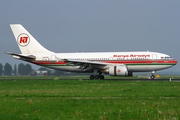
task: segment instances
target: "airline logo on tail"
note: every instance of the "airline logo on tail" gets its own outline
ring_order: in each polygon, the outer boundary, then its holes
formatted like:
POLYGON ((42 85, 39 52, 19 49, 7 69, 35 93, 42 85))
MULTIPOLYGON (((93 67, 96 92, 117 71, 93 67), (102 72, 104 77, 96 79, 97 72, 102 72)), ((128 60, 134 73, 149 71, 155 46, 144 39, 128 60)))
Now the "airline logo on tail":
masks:
POLYGON ((23 33, 24 34, 20 34, 18 37, 17 41, 20 46, 24 47, 28 45, 30 41, 30 39, 28 35, 23 33))

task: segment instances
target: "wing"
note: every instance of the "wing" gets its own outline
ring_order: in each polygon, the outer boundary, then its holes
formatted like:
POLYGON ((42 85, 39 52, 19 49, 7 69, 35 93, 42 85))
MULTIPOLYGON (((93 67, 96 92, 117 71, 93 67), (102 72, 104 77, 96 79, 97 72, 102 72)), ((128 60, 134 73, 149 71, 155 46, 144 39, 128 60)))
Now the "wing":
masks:
POLYGON ((82 60, 67 59, 64 59, 62 60, 68 64, 66 65, 73 64, 73 66, 81 66, 79 67, 85 71, 87 71, 95 68, 100 69, 104 69, 106 66, 111 64, 112 63, 107 63, 98 61, 94 61, 82 60))

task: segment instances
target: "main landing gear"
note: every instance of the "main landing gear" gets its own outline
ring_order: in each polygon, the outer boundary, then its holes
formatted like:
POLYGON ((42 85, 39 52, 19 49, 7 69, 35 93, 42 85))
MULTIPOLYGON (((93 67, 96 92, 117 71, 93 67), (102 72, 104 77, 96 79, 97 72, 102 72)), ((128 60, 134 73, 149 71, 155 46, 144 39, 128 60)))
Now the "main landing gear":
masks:
POLYGON ((104 76, 102 75, 90 75, 90 79, 92 80, 93 79, 104 79, 104 76))
POLYGON ((103 77, 102 72, 98 72, 98 70, 96 69, 94 69, 94 73, 95 74, 91 75, 90 76, 91 81, 93 79, 104 79, 104 75, 103 77), (99 73, 99 75, 96 74, 99 73))

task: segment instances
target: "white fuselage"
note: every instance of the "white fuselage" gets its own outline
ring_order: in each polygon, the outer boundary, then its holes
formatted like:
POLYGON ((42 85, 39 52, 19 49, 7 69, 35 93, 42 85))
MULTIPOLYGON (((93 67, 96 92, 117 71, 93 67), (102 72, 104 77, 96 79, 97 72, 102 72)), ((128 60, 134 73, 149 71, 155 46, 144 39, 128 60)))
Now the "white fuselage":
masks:
MULTIPOLYGON (((171 67, 177 63, 177 61, 176 61, 168 55, 160 53, 154 52, 98 52, 96 53, 63 53, 43 54, 37 54, 36 57, 37 55, 36 61, 33 62, 33 63, 51 68, 56 69, 67 71, 80 72, 84 72, 84 70, 80 69, 80 66, 75 64, 76 65, 67 64, 61 60, 68 59, 68 60, 87 61, 96 61, 109 64, 125 64, 130 72, 140 72, 155 71, 165 69, 171 67)), ((103 69, 104 65, 103 67, 99 65, 99 69, 103 69)), ((91 72, 91 69, 88 71, 91 72)), ((96 67, 98 68, 98 64, 96 67)))

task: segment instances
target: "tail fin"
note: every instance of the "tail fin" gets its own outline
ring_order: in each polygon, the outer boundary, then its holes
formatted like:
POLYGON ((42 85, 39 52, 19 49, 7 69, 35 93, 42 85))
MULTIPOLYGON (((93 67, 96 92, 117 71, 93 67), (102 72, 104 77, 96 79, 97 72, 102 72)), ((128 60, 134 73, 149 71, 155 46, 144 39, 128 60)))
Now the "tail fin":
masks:
POLYGON ((28 31, 21 25, 19 24, 11 24, 10 26, 11 28, 17 43, 19 47, 22 54, 27 54, 40 53, 49 52, 47 53, 52 53, 52 52, 43 47, 28 31))

